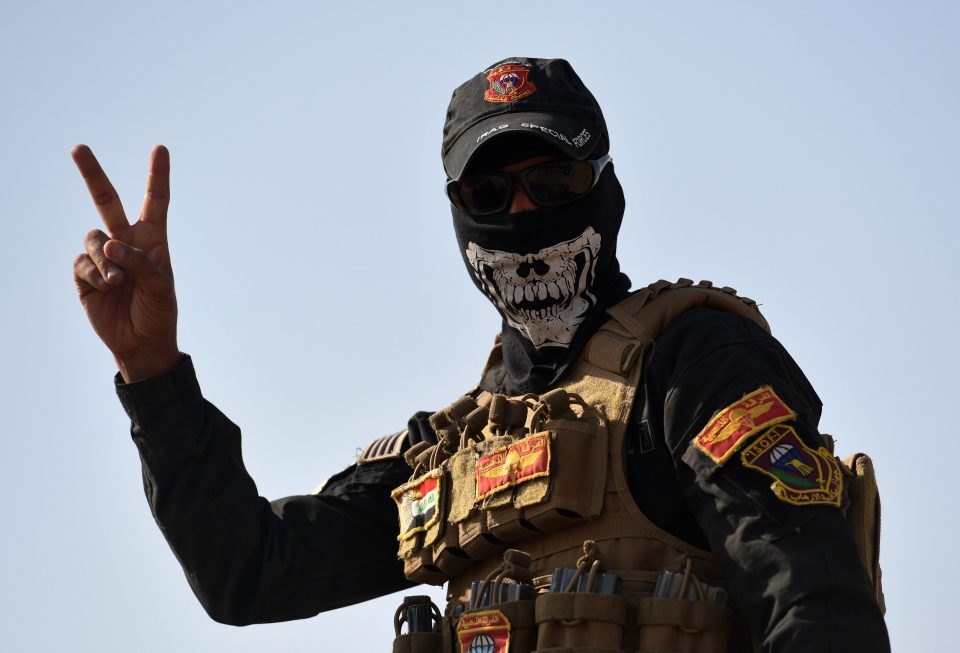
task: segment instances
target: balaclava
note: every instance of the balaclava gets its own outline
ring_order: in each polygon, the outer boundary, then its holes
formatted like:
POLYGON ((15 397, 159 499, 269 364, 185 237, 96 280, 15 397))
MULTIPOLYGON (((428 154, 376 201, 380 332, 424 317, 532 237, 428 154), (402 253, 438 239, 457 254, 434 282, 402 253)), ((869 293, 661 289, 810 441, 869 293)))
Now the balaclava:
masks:
MULTIPOLYGON (((593 190, 572 203, 520 213, 471 216, 452 206, 453 222, 460 250, 474 283, 503 316, 502 346, 503 362, 485 382, 490 388, 508 393, 543 392, 559 378, 603 320, 605 309, 623 297, 629 288, 629 279, 620 272, 616 254, 616 241, 624 210, 624 196, 611 164, 607 165, 593 190)), ((597 158, 608 152, 608 141, 605 124, 598 104, 566 61, 514 58, 496 64, 454 90, 444 132, 443 161, 449 177, 458 180, 465 170, 488 172, 540 154, 553 154, 570 159, 597 158)))

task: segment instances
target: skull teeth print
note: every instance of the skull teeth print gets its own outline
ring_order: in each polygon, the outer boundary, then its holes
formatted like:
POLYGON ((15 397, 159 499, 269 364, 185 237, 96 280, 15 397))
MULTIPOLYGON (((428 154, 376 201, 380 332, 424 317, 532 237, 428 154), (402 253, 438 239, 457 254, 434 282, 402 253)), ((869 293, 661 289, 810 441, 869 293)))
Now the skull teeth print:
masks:
POLYGON ((588 227, 579 237, 544 248, 535 253, 522 254, 485 249, 470 241, 465 253, 471 267, 483 290, 501 311, 509 324, 525 336, 536 346, 569 346, 574 333, 588 311, 597 301, 588 289, 592 286, 601 237, 592 227, 588 227))

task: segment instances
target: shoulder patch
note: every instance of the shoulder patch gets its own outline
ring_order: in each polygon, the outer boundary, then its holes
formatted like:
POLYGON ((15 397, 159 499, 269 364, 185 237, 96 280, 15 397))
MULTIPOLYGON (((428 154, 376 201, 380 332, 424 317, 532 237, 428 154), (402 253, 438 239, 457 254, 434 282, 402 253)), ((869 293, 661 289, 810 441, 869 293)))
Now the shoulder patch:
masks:
POLYGON ((694 439, 695 446, 720 466, 727 461, 747 438, 765 428, 796 417, 795 413, 778 397, 771 386, 763 386, 723 409, 714 416, 694 439))
POLYGON ((792 426, 778 425, 769 429, 743 450, 741 457, 744 466, 761 472, 774 479, 771 488, 779 500, 795 505, 806 505, 823 504, 838 507, 841 501, 842 487, 842 473, 837 459, 824 447, 815 450, 805 444, 792 426))
POLYGON ((402 431, 382 437, 368 444, 362 449, 357 458, 357 464, 363 464, 393 458, 400 458, 402 455, 407 443, 407 429, 402 431))

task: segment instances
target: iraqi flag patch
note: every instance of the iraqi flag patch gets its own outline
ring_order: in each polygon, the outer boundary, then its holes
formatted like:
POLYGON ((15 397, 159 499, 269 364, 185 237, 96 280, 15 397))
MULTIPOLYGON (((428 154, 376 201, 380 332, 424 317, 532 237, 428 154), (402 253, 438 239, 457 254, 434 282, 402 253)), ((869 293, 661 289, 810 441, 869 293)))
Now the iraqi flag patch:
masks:
POLYGON ((534 433, 505 447, 485 454, 478 459, 476 467, 476 498, 477 502, 492 494, 521 484, 535 478, 549 476, 550 462, 550 431, 534 433))
POLYGON ((771 489, 780 500, 795 505, 810 505, 821 504, 839 506, 841 501, 842 485, 842 473, 837 459, 823 447, 815 450, 805 444, 792 426, 779 425, 770 428, 743 450, 741 457, 744 466, 761 472, 774 479, 771 489))
POLYGON ((391 495, 398 506, 399 512, 399 540, 405 540, 419 532, 425 531, 437 522, 439 518, 444 481, 442 470, 435 469, 395 489, 391 495))
POLYGON ((457 633, 461 653, 509 653, 510 623, 506 616, 499 610, 486 610, 481 612, 466 613, 461 616, 457 626, 457 633))
POLYGON ((695 447, 722 466, 747 438, 765 428, 796 417, 795 413, 778 397, 771 386, 764 386, 746 395, 741 399, 717 413, 694 439, 695 447))

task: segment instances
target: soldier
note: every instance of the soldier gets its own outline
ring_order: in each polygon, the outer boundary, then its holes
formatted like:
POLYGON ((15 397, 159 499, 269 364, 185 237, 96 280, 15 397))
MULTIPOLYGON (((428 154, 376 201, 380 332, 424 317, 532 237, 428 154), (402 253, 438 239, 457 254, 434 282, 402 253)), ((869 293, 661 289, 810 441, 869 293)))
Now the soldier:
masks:
MULTIPOLYGON (((752 301, 690 281, 659 282, 631 294, 615 253, 625 201, 609 153, 609 138, 600 106, 566 61, 517 58, 500 61, 454 90, 443 134, 442 154, 457 241, 470 277, 504 318, 500 339, 476 387, 437 414, 416 413, 404 430, 371 443, 354 464, 332 478, 317 493, 269 502, 259 496, 240 459, 240 430, 202 396, 189 357, 177 349, 175 294, 166 237, 169 155, 163 146, 153 149, 141 218, 130 225, 108 179, 87 146, 72 152, 107 229, 90 231, 73 269, 80 299, 94 329, 114 355, 119 369, 116 385, 142 459, 148 502, 193 589, 212 619, 237 624, 295 619, 389 593, 422 581, 449 582, 446 628, 452 634, 461 615, 471 607, 470 582, 493 573, 506 546, 528 551, 531 578, 577 564, 584 541, 619 580, 625 603, 641 617, 625 622, 621 645, 628 650, 646 645, 644 619, 659 613, 655 580, 673 569, 685 579, 678 597, 723 587, 733 599, 701 624, 693 614, 698 596, 682 603, 662 650, 697 650, 681 633, 710 629, 729 650, 750 650, 752 637, 764 650, 883 651, 890 647, 875 593, 840 508, 844 499, 842 470, 817 431, 821 402, 797 365, 771 335, 752 301)), ((483 635, 494 648, 507 641, 483 635)))

